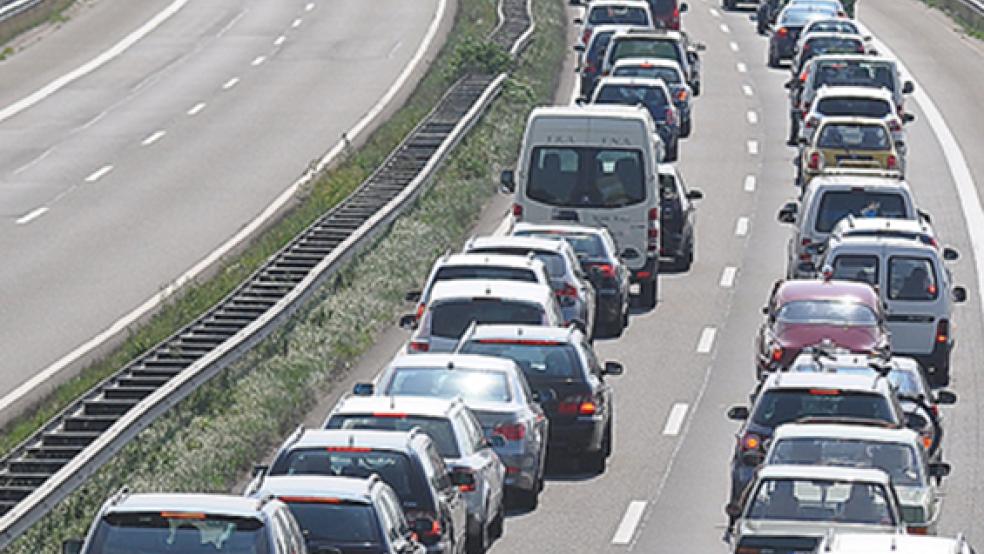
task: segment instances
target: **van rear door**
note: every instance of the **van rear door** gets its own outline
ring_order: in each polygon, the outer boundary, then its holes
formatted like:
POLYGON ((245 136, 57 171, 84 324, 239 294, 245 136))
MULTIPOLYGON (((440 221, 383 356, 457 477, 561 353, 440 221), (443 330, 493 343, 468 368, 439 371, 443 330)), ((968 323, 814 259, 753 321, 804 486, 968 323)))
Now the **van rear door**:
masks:
POLYGON ((943 268, 936 257, 917 252, 907 253, 891 253, 885 257, 881 293, 888 309, 888 327, 891 333, 892 350, 901 354, 927 355, 933 352, 937 335, 947 337, 948 330, 936 333, 941 320, 947 320, 947 300, 945 296, 943 268))

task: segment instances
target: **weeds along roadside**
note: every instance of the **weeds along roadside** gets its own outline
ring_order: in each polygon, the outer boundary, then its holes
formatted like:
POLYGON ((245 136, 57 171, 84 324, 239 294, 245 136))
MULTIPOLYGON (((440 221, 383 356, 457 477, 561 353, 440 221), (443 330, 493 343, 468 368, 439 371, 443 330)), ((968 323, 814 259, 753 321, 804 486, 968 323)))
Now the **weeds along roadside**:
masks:
POLYGON ((467 139, 457 148, 415 208, 399 220, 367 253, 342 269, 332 287, 325 287, 289 324, 262 343, 242 361, 230 367, 143 432, 96 475, 7 550, 12 553, 58 552, 63 539, 82 535, 105 498, 126 483, 133 491, 226 491, 279 442, 371 345, 379 330, 393 323, 403 304, 403 291, 420 283, 436 255, 461 243, 495 189, 495 175, 514 160, 529 109, 551 101, 565 54, 564 0, 533 0, 537 33, 501 94, 467 139))

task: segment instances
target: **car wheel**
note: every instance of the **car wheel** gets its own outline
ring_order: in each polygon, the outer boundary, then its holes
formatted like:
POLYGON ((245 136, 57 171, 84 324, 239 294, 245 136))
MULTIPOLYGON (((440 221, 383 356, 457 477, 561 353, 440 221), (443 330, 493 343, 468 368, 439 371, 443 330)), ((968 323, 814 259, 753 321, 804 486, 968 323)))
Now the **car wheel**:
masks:
POLYGON ((679 154, 679 138, 674 138, 671 148, 667 149, 665 161, 670 162, 674 162, 678 160, 679 154))
POLYGON ((700 96, 701 92, 701 82, 699 81, 695 81, 692 85, 692 90, 693 94, 695 97, 700 96))
POLYGON ((692 117, 689 117, 685 120, 684 120, 681 126, 681 137, 687 138, 691 135, 692 129, 692 117))
POLYGON ((691 269, 694 259, 694 247, 692 239, 688 244, 686 251, 678 257, 675 261, 676 268, 680 271, 685 272, 691 269))
POLYGON ((640 283, 640 296, 643 307, 648 308, 654 308, 657 303, 657 277, 654 276, 652 279, 648 279, 640 283))
POLYGON ((773 68, 780 68, 780 61, 778 56, 776 52, 770 47, 768 58, 768 67, 773 68))
POLYGON ((501 501, 496 514, 490 525, 489 533, 491 538, 494 540, 501 538, 504 532, 504 526, 505 508, 501 501))
POLYGON ((612 409, 608 422, 606 425, 605 435, 603 445, 603 449, 606 458, 610 457, 613 452, 613 425, 614 413, 612 409))
POLYGON ((476 534, 469 533, 466 542, 466 550, 468 554, 484 554, 487 550, 491 542, 490 540, 489 525, 479 521, 477 532, 476 534))

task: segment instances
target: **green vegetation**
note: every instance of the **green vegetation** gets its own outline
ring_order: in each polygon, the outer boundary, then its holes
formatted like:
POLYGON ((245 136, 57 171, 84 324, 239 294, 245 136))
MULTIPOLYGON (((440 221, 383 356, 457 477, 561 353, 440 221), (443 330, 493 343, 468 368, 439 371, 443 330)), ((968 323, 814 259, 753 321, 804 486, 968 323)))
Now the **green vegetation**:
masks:
MULTIPOLYGON (((325 286, 285 328, 268 338, 241 361, 220 374, 147 429, 81 488, 8 549, 13 553, 57 552, 62 539, 82 535, 96 510, 110 493, 125 484, 138 491, 228 491, 264 453, 270 451, 334 385, 371 344, 381 329, 392 324, 403 306, 403 292, 419 283, 436 255, 462 242, 495 189, 493 177, 502 168, 512 164, 519 145, 527 113, 534 105, 550 102, 565 58, 563 0, 534 0, 537 35, 489 112, 448 160, 429 191, 365 255, 350 262, 331 286, 325 286)), ((494 7, 493 0, 458 0, 463 19, 472 10, 494 7)), ((438 61, 432 69, 443 72, 449 62, 438 61)))

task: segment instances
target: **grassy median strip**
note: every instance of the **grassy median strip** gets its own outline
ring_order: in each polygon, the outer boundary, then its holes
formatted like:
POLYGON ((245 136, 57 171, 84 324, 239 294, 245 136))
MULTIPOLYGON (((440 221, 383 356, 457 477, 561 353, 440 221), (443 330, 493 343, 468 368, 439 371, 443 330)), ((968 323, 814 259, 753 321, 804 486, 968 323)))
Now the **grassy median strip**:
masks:
MULTIPOLYGON (((550 103, 565 56, 563 0, 534 0, 537 34, 502 93, 468 138, 455 151, 415 208, 401 219, 366 254, 350 263, 331 287, 326 287, 283 329, 273 335, 242 360, 186 399, 144 432, 90 480, 8 549, 15 553, 57 552, 63 538, 82 535, 104 498, 124 484, 137 491, 226 491, 287 434, 369 347, 381 329, 392 324, 403 306, 403 292, 420 283, 435 256, 461 243, 495 189, 495 175, 515 159, 527 113, 536 104, 550 103)), ((461 0, 464 8, 480 0, 461 0)))
MULTIPOLYGON (((201 282, 188 285, 165 304, 158 313, 145 324, 134 327, 123 344, 106 358, 87 367, 75 378, 55 390, 27 414, 9 423, 0 436, 0 452, 7 452, 29 436, 82 394, 144 352, 188 324, 224 297, 301 231, 342 200, 367 178, 370 174, 436 104, 450 85, 471 66, 484 64, 487 58, 476 55, 476 44, 482 44, 497 22, 497 0, 459 0, 458 16, 444 48, 405 105, 373 133, 365 145, 343 162, 313 181, 301 191, 296 207, 280 221, 260 236, 241 254, 227 261, 215 276, 201 282)), ((501 63, 501 59, 491 55, 492 60, 501 63)))

